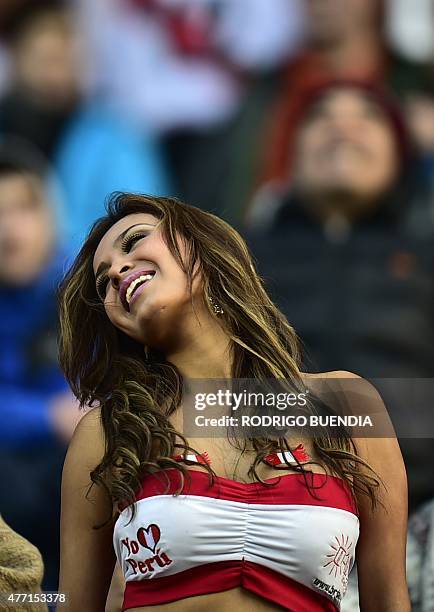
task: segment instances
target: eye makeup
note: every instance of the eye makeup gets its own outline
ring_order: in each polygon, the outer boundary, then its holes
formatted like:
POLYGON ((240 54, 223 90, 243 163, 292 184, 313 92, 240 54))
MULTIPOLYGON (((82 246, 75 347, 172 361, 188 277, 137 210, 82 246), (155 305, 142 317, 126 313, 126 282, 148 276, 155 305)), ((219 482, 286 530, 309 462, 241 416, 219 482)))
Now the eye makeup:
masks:
POLYGON ((136 242, 141 238, 147 236, 149 232, 148 232, 144 230, 142 231, 138 231, 125 237, 122 241, 121 246, 121 250, 124 252, 128 253, 132 245, 136 242))
MULTIPOLYGON (((120 246, 121 251, 127 253, 130 251, 132 246, 139 240, 149 235, 150 231, 144 229, 130 234, 125 235, 122 239, 120 246)), ((97 277, 96 282, 96 290, 99 297, 104 302, 108 281, 108 276, 103 273, 97 277)))

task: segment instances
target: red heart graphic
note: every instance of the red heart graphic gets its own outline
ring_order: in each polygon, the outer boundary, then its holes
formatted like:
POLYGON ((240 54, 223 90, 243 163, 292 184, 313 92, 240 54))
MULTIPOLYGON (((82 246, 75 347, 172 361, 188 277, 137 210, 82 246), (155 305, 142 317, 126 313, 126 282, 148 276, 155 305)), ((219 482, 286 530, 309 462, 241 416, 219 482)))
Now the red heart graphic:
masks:
POLYGON ((149 524, 147 528, 141 527, 137 532, 137 539, 141 545, 149 549, 154 553, 157 545, 160 539, 161 532, 159 526, 155 524, 149 524))

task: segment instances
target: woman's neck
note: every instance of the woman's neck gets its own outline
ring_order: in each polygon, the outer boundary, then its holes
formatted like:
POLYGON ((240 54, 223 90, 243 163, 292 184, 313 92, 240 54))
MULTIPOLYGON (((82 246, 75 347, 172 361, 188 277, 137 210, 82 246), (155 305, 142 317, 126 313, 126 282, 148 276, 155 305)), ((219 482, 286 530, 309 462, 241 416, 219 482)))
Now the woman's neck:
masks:
POLYGON ((231 378, 232 374, 231 341, 227 334, 220 326, 217 322, 211 321, 212 322, 203 323, 190 334, 187 339, 184 339, 182 346, 166 355, 167 360, 176 366, 184 378, 231 378))

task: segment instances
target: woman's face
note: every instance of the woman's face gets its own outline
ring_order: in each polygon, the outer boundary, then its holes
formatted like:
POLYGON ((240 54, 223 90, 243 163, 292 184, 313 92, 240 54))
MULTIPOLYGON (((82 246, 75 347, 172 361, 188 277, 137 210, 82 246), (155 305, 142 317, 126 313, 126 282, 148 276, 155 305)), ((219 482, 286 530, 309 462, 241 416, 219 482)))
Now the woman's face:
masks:
MULTIPOLYGON (((110 320, 115 326, 131 337, 145 345, 168 349, 174 342, 181 328, 188 325, 188 318, 194 314, 188 289, 187 277, 170 251, 163 239, 159 220, 151 214, 143 213, 135 213, 122 218, 109 229, 100 242, 95 252, 93 266, 97 290, 110 320)), ((199 290, 199 281, 197 277, 193 283, 193 297, 199 290)), ((185 247, 181 240, 179 244, 181 256, 185 257, 185 247)))

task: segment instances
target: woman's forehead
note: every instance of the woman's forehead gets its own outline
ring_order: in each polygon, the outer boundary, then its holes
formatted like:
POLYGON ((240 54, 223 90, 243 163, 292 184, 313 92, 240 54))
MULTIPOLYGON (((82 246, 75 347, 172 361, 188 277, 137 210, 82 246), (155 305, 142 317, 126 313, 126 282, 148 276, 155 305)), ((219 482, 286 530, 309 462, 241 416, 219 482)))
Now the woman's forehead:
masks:
POLYGON ((158 223, 159 219, 148 213, 134 213, 122 218, 113 225, 104 235, 98 245, 93 258, 93 268, 95 272, 98 262, 103 259, 105 254, 111 251, 114 242, 118 237, 119 235, 130 227, 137 224, 147 224, 155 226, 158 223))

